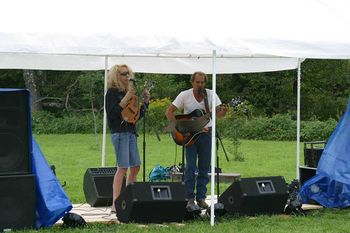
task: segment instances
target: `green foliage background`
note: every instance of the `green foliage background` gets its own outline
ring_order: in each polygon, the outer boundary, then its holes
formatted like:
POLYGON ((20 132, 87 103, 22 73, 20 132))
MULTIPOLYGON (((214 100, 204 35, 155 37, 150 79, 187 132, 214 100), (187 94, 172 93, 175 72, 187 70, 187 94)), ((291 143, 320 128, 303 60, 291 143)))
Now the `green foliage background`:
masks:
MULTIPOLYGON (((296 70, 247 74, 233 74, 217 75, 217 92, 223 103, 230 102, 233 97, 241 96, 245 103, 233 109, 219 124, 219 128, 224 135, 232 136, 232 126, 240 128, 239 133, 241 138, 252 139, 277 140, 295 140, 296 100, 296 70)), ((104 77, 104 71, 45 71, 47 74, 36 78, 35 82, 40 94, 44 111, 33 113, 33 131, 39 134, 56 133, 93 133, 96 127, 96 132, 101 132, 102 128, 104 77)), ((322 60, 308 59, 302 63, 301 103, 302 135, 303 140, 327 139, 344 111, 350 94, 350 60, 322 60)), ((147 120, 147 130, 161 132, 166 123, 164 113, 167 107, 180 91, 191 87, 189 75, 161 74, 149 74, 137 73, 138 89, 142 90, 144 81, 151 79, 156 82, 152 91, 152 99, 147 120)), ((0 70, 0 87, 9 88, 25 88, 22 70, 0 70)), ((207 87, 211 88, 211 76, 209 76, 207 87)))

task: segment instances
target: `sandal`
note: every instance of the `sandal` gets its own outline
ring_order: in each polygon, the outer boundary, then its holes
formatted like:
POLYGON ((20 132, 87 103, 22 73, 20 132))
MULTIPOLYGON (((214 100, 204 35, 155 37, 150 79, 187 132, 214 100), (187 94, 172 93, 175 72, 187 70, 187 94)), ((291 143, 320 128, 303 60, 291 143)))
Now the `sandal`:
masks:
POLYGON ((110 215, 116 214, 116 210, 110 210, 110 215))

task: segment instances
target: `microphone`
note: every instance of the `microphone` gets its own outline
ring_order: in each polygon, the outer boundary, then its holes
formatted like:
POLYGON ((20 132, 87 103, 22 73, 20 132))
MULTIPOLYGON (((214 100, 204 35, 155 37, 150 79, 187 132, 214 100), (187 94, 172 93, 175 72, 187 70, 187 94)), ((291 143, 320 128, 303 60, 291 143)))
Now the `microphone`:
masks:
POLYGON ((203 91, 202 87, 199 87, 198 90, 198 95, 201 95, 199 96, 203 95, 203 91))

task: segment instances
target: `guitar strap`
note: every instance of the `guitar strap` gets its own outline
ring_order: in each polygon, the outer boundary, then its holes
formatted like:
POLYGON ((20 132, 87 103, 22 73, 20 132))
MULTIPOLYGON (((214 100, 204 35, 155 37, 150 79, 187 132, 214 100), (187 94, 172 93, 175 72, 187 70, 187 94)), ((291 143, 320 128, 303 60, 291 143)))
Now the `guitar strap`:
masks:
POLYGON ((205 89, 204 96, 204 100, 206 111, 206 113, 209 113, 210 112, 209 107, 207 95, 207 91, 205 89))

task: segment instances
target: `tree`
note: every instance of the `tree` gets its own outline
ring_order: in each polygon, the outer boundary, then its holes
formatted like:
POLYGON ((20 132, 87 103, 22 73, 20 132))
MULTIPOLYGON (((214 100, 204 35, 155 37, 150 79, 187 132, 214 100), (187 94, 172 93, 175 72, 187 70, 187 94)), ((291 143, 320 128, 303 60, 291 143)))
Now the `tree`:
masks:
POLYGON ((40 99, 40 92, 38 87, 37 82, 44 77, 46 77, 46 73, 47 72, 38 70, 39 71, 31 70, 23 70, 23 77, 25 85, 25 86, 31 93, 31 107, 32 111, 40 111, 43 109, 41 100, 40 99))

